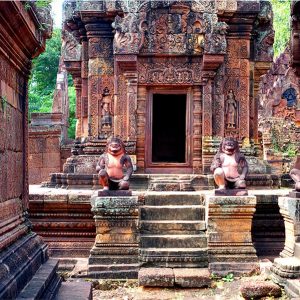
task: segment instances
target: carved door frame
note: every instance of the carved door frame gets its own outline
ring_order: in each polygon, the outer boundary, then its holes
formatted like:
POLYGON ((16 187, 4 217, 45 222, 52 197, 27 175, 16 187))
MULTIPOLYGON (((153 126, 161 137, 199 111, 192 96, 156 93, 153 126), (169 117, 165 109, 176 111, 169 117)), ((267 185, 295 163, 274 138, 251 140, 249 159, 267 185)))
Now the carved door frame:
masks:
POLYGON ((146 128, 145 147, 145 169, 146 173, 192 173, 192 140, 191 136, 192 128, 192 87, 186 87, 180 88, 172 86, 174 87, 153 87, 148 89, 146 106, 146 123, 145 130, 146 128), (183 163, 153 162, 152 161, 152 138, 153 110, 153 94, 163 94, 186 95, 186 135, 185 158, 185 162, 183 163))

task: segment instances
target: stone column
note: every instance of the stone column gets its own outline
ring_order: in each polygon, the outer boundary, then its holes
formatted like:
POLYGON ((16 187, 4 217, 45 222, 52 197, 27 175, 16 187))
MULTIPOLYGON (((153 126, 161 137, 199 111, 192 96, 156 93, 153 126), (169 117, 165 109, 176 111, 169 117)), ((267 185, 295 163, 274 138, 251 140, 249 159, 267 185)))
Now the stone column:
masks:
POLYGON ((193 132, 192 130, 193 138, 193 159, 192 157, 193 163, 193 169, 194 173, 201 173, 202 165, 202 159, 201 155, 202 149, 201 150, 202 143, 201 139, 202 127, 201 129, 202 121, 202 115, 201 117, 202 110, 201 91, 199 86, 195 86, 193 89, 193 132))
POLYGON ((101 133, 100 130, 100 111, 102 96, 106 87, 108 89, 110 94, 113 95, 113 35, 110 23, 103 21, 100 23, 96 23, 86 24, 85 27, 87 31, 88 43, 88 54, 89 58, 88 63, 88 130, 89 130, 88 134, 90 138, 98 138, 101 133))
POLYGON ((280 254, 281 257, 275 259, 272 267, 271 268, 272 273, 271 274, 272 279, 280 284, 285 285, 286 283, 292 286, 295 284, 291 281, 289 284, 288 279, 296 278, 300 278, 300 210, 300 192, 291 191, 289 197, 278 197, 278 203, 280 208, 280 212, 284 219, 285 231, 285 245, 283 250, 280 254))
POLYGON ((81 138, 82 136, 82 105, 81 90, 82 82, 81 78, 78 77, 73 79, 76 96, 76 111, 75 116, 77 120, 76 127, 75 137, 77 138, 81 138))
POLYGON ((81 110, 82 112, 81 117, 82 117, 81 121, 82 125, 81 129, 81 133, 83 137, 87 137, 88 135, 88 43, 85 39, 82 42, 82 51, 81 72, 81 76, 82 80, 81 87, 81 110))
POLYGON ((138 268, 138 197, 134 196, 120 197, 121 196, 109 197, 100 197, 96 194, 91 199, 96 227, 96 238, 95 243, 90 253, 88 265, 88 275, 92 277, 101 278, 137 278, 138 268))
POLYGON ((209 172, 210 166, 212 158, 212 154, 209 148, 210 148, 210 141, 212 141, 212 80, 208 79, 205 86, 203 87, 202 106, 203 104, 202 117, 202 166, 204 174, 210 173, 209 172))
POLYGON ((284 219, 285 231, 285 246, 283 250, 280 254, 281 257, 290 257, 294 255, 295 247, 296 243, 300 242, 300 192, 298 198, 292 197, 278 197, 278 203, 280 208, 280 212, 284 219))
POLYGON ((137 167, 138 169, 143 171, 145 167, 145 155, 146 127, 146 106, 147 94, 147 90, 145 86, 139 86, 138 88, 137 103, 137 167))
POLYGON ((258 269, 258 260, 251 236, 252 220, 255 211, 256 201, 256 196, 208 196, 206 200, 208 216, 208 241, 209 267, 210 271, 216 274, 225 275, 231 272, 235 274, 249 274, 258 269))

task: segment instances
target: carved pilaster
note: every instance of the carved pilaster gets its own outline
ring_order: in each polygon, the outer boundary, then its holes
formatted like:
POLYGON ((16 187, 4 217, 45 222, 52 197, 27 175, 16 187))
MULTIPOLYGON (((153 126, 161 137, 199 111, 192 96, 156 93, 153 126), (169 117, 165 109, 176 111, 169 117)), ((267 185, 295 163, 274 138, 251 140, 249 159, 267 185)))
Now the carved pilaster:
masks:
POLYGON ((146 106, 147 94, 147 90, 145 86, 140 86, 138 87, 137 96, 137 167, 142 171, 145 167, 145 144, 146 134, 145 130, 146 126, 146 106))
POLYGON ((136 278, 138 269, 138 208, 139 204, 137 196, 121 197, 100 197, 94 196, 92 199, 92 211, 94 214, 96 229, 96 239, 89 258, 88 267, 88 274, 93 276, 97 275, 98 278, 107 278, 111 276, 113 278, 136 278))
POLYGON ((85 24, 85 27, 87 31, 88 45, 88 135, 91 137, 96 138, 106 134, 102 134, 101 117, 102 97, 106 87, 113 96, 113 37, 111 25, 104 21, 100 23, 85 24))
POLYGON ((76 130, 75 134, 76 138, 78 138, 82 137, 82 107, 81 88, 81 78, 75 78, 74 81, 73 79, 76 96, 76 111, 75 115, 77 120, 76 126, 76 130))
POLYGON ((255 248, 254 248, 251 235, 252 219, 255 211, 256 201, 256 196, 208 196, 206 203, 208 203, 208 241, 209 263, 209 268, 213 273, 223 275, 227 274, 229 269, 236 274, 241 274, 250 273, 257 270, 259 266, 255 248))
POLYGON ((200 173, 202 165, 201 150, 202 140, 201 142, 202 130, 201 126, 202 124, 202 117, 201 115, 202 111, 201 90, 199 86, 195 86, 193 89, 193 153, 193 172, 196 173, 200 173))

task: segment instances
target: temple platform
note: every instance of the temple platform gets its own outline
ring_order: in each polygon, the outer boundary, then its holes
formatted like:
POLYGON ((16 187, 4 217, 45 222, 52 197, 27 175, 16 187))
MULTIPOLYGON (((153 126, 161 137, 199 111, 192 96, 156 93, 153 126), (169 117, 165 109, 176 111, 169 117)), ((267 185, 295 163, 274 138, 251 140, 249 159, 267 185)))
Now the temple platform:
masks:
MULTIPOLYGON (((208 266, 207 244, 205 234, 207 227, 208 204, 206 199, 214 195, 214 190, 190 191, 158 191, 132 190, 132 196, 138 198, 139 206, 137 221, 140 238, 140 243, 135 245, 132 253, 137 256, 140 265, 144 264, 148 267, 204 267, 208 266), (189 262, 185 262, 188 256, 189 262), (164 248, 166 242, 168 247, 164 248), (195 241, 193 237, 198 237, 195 241)), ((88 188, 68 188, 68 189, 44 187, 33 184, 30 188, 30 202, 29 217, 35 231, 48 243, 50 256, 57 258, 61 261, 60 268, 67 267, 70 271, 78 260, 89 257, 96 238, 96 229, 94 216, 91 210, 91 198, 95 190, 88 188)), ((259 258, 271 258, 277 257, 284 246, 284 223, 279 213, 278 198, 289 194, 289 189, 250 189, 248 190, 249 196, 256 196, 256 210, 253 216, 251 234, 255 250, 259 258)), ((102 255, 102 248, 96 254, 102 255)))

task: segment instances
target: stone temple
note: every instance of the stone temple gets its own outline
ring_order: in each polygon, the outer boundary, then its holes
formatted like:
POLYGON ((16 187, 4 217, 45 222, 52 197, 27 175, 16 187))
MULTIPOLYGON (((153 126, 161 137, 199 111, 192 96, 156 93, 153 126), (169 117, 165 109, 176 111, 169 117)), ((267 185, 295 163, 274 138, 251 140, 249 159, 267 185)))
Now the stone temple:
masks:
MULTIPOLYGON (((35 290, 38 297, 63 299, 72 292, 81 291, 88 300, 91 296, 91 285, 85 282, 75 283, 62 283, 56 273, 58 262, 61 270, 71 270, 74 277, 98 278, 137 279, 142 286, 161 286, 202 287, 211 285, 210 273, 222 276, 230 273, 241 275, 259 272, 260 259, 270 259, 269 274, 275 282, 284 287, 289 295, 295 297, 300 295, 299 191, 294 190, 290 179, 285 181, 286 189, 281 189, 283 178, 264 160, 261 142, 258 132, 258 114, 262 74, 274 78, 276 74, 269 71, 273 61, 273 47, 274 37, 272 8, 270 2, 257 0, 247 1, 228 0, 160 1, 103 1, 64 1, 62 57, 60 63, 59 91, 55 95, 52 114, 34 114, 30 128, 30 144, 28 148, 26 89, 31 58, 43 50, 47 32, 38 34, 39 20, 35 18, 36 10, 18 2, 0 2, 0 20, 10 19, 5 28, 0 27, 0 33, 7 37, 17 30, 17 23, 12 22, 10 7, 24 17, 17 20, 21 26, 26 19, 26 33, 31 37, 17 53, 14 46, 20 41, 16 34, 8 40, 12 46, 7 50, 0 40, 1 66, 6 66, 1 73, 1 94, 0 117, 5 119, 4 136, 13 136, 14 143, 7 146, 0 141, 1 185, 0 198, 3 233, 0 237, 0 296, 11 298, 31 296, 35 290), (212 191, 215 187, 210 165, 224 136, 238 140, 239 150, 250 166, 246 181, 249 192, 242 195, 219 195, 212 191), (134 165, 134 174, 131 180, 131 192, 105 196, 101 193, 96 166, 98 158, 106 149, 107 140, 112 135, 122 139, 134 165), (61 96, 66 89, 66 71, 72 76, 76 92, 76 138, 72 146, 65 145, 68 108, 67 97, 61 96), (31 182, 44 181, 44 175, 49 171, 49 179, 40 186, 31 186, 28 194, 28 160, 32 171, 44 173, 31 182), (22 64, 19 57, 26 57, 26 65, 22 64), (12 53, 13 61, 2 53, 12 53), (20 162, 9 168, 9 161, 20 162), (8 70, 17 75, 8 76, 8 70)), ((291 79, 299 87, 299 7, 299 0, 291 3, 292 22, 291 57, 288 64, 297 70, 291 79)))

